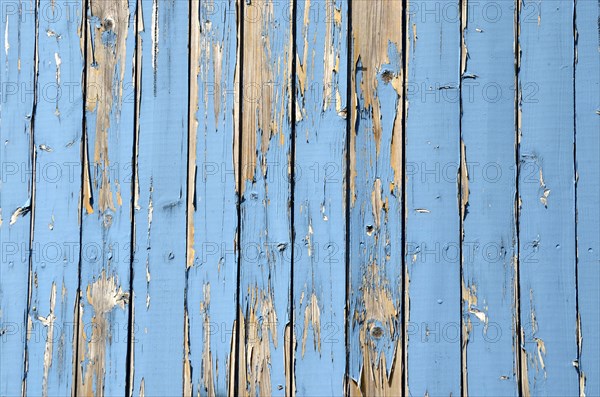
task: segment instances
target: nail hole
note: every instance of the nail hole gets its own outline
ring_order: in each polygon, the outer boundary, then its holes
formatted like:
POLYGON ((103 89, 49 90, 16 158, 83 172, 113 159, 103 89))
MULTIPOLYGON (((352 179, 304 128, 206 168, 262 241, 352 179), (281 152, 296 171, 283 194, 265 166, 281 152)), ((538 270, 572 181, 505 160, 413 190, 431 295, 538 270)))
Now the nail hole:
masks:
POLYGON ((376 326, 372 328, 371 333, 372 337, 376 338, 377 339, 381 338, 383 335, 383 330, 381 327, 377 326, 376 326))
POLYGON ((104 29, 108 31, 113 29, 114 23, 114 22, 112 18, 109 17, 105 19, 103 23, 104 29))

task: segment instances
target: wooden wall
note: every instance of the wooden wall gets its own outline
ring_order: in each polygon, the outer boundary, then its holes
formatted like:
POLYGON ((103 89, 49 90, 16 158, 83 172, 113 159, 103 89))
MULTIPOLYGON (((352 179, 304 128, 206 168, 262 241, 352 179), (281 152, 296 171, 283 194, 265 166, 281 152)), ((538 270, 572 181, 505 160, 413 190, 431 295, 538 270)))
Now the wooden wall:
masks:
POLYGON ((0 221, 0 396, 128 395, 261 396, 600 396, 600 210, 600 0, 3 0, 1 4, 0 93, 1 162, 0 221))

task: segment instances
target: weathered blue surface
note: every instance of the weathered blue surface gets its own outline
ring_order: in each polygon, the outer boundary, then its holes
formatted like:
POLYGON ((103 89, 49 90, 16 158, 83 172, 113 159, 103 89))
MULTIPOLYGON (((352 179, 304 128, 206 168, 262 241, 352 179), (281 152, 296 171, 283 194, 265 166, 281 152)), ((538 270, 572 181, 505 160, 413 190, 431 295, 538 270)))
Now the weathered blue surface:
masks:
POLYGON ((577 328, 575 266, 576 262, 575 240, 574 105, 574 70, 573 3, 558 1, 523 1, 520 12, 520 32, 519 41, 521 52, 519 79, 520 117, 519 180, 518 188, 520 199, 519 234, 520 318, 523 332, 522 385, 524 393, 534 395, 577 395, 579 391, 577 370, 573 364, 577 357, 577 328))
POLYGON ((464 67, 462 71, 461 118, 461 136, 464 147, 461 165, 464 211, 462 252, 463 304, 463 378, 463 392, 473 396, 494 395, 518 395, 516 338, 513 330, 517 313, 515 302, 516 215, 515 211, 516 187, 516 147, 515 54, 515 4, 508 1, 497 2, 493 1, 477 2, 468 1, 462 11, 464 67))
POLYGON ((26 374, 26 394, 31 395, 70 395, 74 383, 72 358, 75 351, 80 253, 80 222, 82 127, 83 109, 82 82, 84 67, 84 54, 80 44, 81 25, 84 14, 82 3, 54 4, 50 1, 39 1, 37 10, 45 10, 38 13, 38 78, 36 88, 37 104, 34 115, 34 138, 36 165, 36 175, 33 198, 34 206, 33 212, 32 261, 30 273, 30 295, 28 319, 31 323, 30 336, 27 341, 26 374))
POLYGON ((0 153, 0 328, 2 335, 0 344, 2 351, 0 355, 0 395, 18 395, 21 391, 24 373, 27 314, 27 303, 30 259, 29 255, 31 218, 33 150, 33 128, 34 92, 36 23, 34 6, 30 2, 10 1, 3 1, 0 8, 0 29, 4 44, 0 53, 0 141, 2 145, 0 153))
POLYGON ((299 1, 296 13, 296 109, 294 210, 293 317, 295 343, 293 352, 294 388, 297 396, 311 396, 320 394, 335 395, 343 390, 345 367, 345 259, 345 196, 346 144, 347 52, 346 48, 348 12, 348 1, 299 1))
POLYGON ((350 234, 350 285, 348 329, 349 337, 349 372, 350 394, 358 394, 354 389, 355 383, 363 396, 378 395, 398 395, 402 392, 403 324, 402 303, 404 299, 402 251, 403 209, 403 117, 404 95, 403 89, 404 47, 401 21, 394 16, 394 11, 401 13, 402 2, 384 2, 374 5, 364 2, 352 3, 352 66, 351 141, 350 234), (381 31, 380 35, 368 34, 378 26, 381 31))
POLYGON ((129 311, 130 264, 132 199, 135 91, 134 82, 135 27, 136 3, 123 0, 110 2, 94 0, 88 3, 86 14, 87 33, 86 72, 86 111, 85 116, 86 138, 84 142, 85 159, 84 194, 82 211, 81 308, 81 322, 79 351, 76 361, 78 365, 78 386, 81 394, 93 393, 97 395, 122 395, 126 388, 129 311), (115 297, 105 305, 101 303, 106 296, 115 297))
POLYGON ((575 81, 576 175, 577 236, 578 304, 580 320, 579 357, 580 383, 580 394, 589 396, 600 395, 600 342, 598 336, 600 332, 600 311, 598 307, 600 300, 600 216, 598 201, 600 194, 600 28, 600 1, 577 0, 576 5, 576 13, 575 26, 577 34, 575 81))
POLYGON ((193 240, 192 250, 188 247, 189 266, 186 307, 189 318, 189 353, 191 390, 193 395, 208 395, 212 392, 218 395, 227 395, 232 374, 231 363, 235 337, 237 265, 236 236, 238 224, 236 182, 234 168, 233 141, 238 130, 235 125, 237 108, 233 93, 237 88, 236 76, 238 40, 236 30, 238 15, 235 1, 216 1, 211 4, 204 2, 192 3, 191 91, 190 106, 192 117, 190 121, 190 156, 194 155, 195 159, 189 172, 189 180, 193 212, 187 214, 194 221, 188 227, 188 238, 193 240))
POLYGON ((460 395, 461 374, 460 307, 461 286, 460 269, 459 196, 456 178, 460 155, 459 115, 460 45, 460 18, 455 16, 459 9, 458 0, 432 3, 427 2, 411 3, 408 16, 407 81, 406 160, 406 233, 409 306, 407 330, 407 362, 408 390, 413 395, 460 395))
POLYGON ((276 1, 77 0, 4 0, 0 22, 0 188, 0 395, 7 395, 347 395, 351 396, 444 395, 596 395, 600 394, 599 296, 600 65, 597 0, 418 1, 302 0, 276 1))
POLYGON ((241 100, 241 142, 243 154, 239 164, 242 174, 239 188, 241 196, 240 267, 239 305, 240 315, 238 388, 252 396, 261 395, 283 396, 289 388, 285 361, 289 346, 285 341, 285 329, 290 320, 291 252, 291 181, 289 176, 291 141, 291 102, 293 98, 291 78, 293 56, 291 43, 292 37, 292 2, 280 2, 268 0, 243 3, 243 17, 244 40, 241 50, 246 64, 241 70, 244 91, 241 100))
POLYGON ((141 77, 138 121, 137 166, 138 196, 135 201, 135 247, 133 278, 133 329, 132 386, 134 395, 179 395, 183 392, 184 322, 184 307, 186 264, 186 207, 187 185, 188 87, 188 23, 188 5, 186 1, 143 1, 143 29, 140 34, 141 77))

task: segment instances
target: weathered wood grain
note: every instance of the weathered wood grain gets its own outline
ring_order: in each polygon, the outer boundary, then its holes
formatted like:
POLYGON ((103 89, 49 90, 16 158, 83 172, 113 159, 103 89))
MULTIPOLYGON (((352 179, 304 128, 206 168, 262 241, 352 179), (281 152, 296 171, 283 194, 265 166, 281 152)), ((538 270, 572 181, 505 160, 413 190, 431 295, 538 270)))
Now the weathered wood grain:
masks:
POLYGON ((350 288, 348 322, 349 342, 349 392, 351 396, 396 396, 402 393, 402 383, 404 348, 402 340, 403 265, 402 261, 403 229, 403 162, 404 138, 403 134, 404 76, 402 17, 404 10, 402 1, 390 0, 377 2, 357 1, 352 3, 352 33, 350 163, 350 288))
POLYGON ((153 0, 141 2, 138 24, 140 39, 137 60, 140 64, 139 103, 137 147, 137 185, 135 202, 135 246, 133 282, 133 314, 132 335, 134 347, 131 359, 131 385, 133 395, 179 395, 183 393, 184 381, 184 306, 186 271, 186 217, 188 138, 188 52, 189 2, 153 0))
POLYGON ((0 297, 0 395, 198 395, 203 396, 596 395, 600 394, 599 237, 600 65, 597 0, 375 0, 75 0, 3 0, 0 9, 0 297))
POLYGON ((35 109, 35 75, 37 66, 35 49, 36 33, 35 3, 28 1, 3 1, 0 10, 0 30, 2 47, 0 51, 0 139, 2 146, 0 153, 0 285, 0 328, 2 353, 0 357, 0 395, 5 396, 21 394, 25 367, 25 340, 27 329, 27 311, 30 258, 29 254, 30 244, 32 190, 35 155, 33 144, 33 113, 35 109))
POLYGON ((600 312, 598 308, 600 300, 600 216, 598 202, 600 194, 600 59, 600 3, 596 1, 577 0, 575 11, 576 46, 575 51, 575 94, 576 179, 576 229, 578 290, 579 356, 580 396, 589 396, 600 395, 600 343, 597 336, 600 332, 600 312))
POLYGON ((461 291, 460 264, 460 241, 459 192, 456 178, 460 155, 459 121, 460 117, 459 90, 461 45, 460 8, 457 0, 410 2, 408 8, 406 51, 407 56, 406 165, 406 260, 409 279, 405 283, 409 301, 406 320, 407 346, 407 389, 413 395, 461 395, 460 295, 461 291))
POLYGON ((38 74, 36 87, 37 105, 33 115, 35 124, 34 143, 36 154, 36 174, 33 206, 32 257, 28 322, 25 394, 30 395, 70 395, 75 382, 73 361, 76 350, 76 337, 79 299, 80 231, 80 215, 82 208, 82 122, 84 107, 83 86, 85 28, 83 2, 63 3, 42 0, 38 2, 37 24, 38 74))
POLYGON ((217 0, 209 2, 192 1, 191 17, 190 110, 188 189, 188 280, 186 291, 186 313, 189 323, 186 330, 186 368, 184 374, 185 383, 184 393, 192 395, 224 396, 233 392, 231 363, 234 358, 234 331, 236 315, 236 297, 238 261, 236 242, 238 225, 236 181, 234 172, 233 141, 238 129, 236 124, 238 107, 235 102, 238 87, 236 71, 238 67, 238 1, 217 0))
POLYGON ((347 50, 348 18, 348 0, 307 0, 297 2, 295 68, 296 72, 295 109, 294 225, 293 298, 293 322, 294 338, 293 361, 294 380, 293 391, 297 396, 340 395, 343 391, 346 360, 345 338, 346 250, 346 221, 345 194, 346 148, 348 55, 347 50))
POLYGON ((84 153, 84 192, 90 193, 84 197, 82 215, 81 308, 81 319, 78 336, 77 379, 77 395, 113 396, 123 394, 126 388, 129 306, 131 223, 132 163, 133 150, 135 93, 134 89, 135 21, 136 3, 125 0, 112 1, 92 0, 87 3, 86 22, 86 100, 84 153))
POLYGON ((242 80, 240 127, 241 125, 241 141, 237 139, 235 149, 241 149, 236 162, 240 176, 241 211, 239 308, 238 395, 285 395, 289 380, 285 356, 290 351, 285 339, 285 329, 290 320, 291 228, 291 202, 290 163, 292 79, 292 1, 279 2, 268 0, 243 3, 242 80))
POLYGON ((461 114, 461 127, 462 151, 460 173, 462 201, 462 303, 463 395, 483 396, 488 395, 518 395, 518 387, 516 354, 517 348, 514 326, 517 313, 515 303, 516 215, 515 211, 516 179, 516 154, 515 63, 515 2, 471 1, 463 0, 461 14, 462 27, 461 114))
POLYGON ((519 42, 521 54, 519 76, 520 124, 519 171, 519 248, 521 344, 523 350, 521 359, 522 391, 524 395, 577 395, 579 391, 577 371, 573 364, 577 357, 577 333, 575 259, 575 213, 574 186, 575 178, 573 157, 574 145, 574 113, 573 70, 574 58, 573 3, 558 1, 541 2, 535 1, 522 1, 520 11, 519 42))

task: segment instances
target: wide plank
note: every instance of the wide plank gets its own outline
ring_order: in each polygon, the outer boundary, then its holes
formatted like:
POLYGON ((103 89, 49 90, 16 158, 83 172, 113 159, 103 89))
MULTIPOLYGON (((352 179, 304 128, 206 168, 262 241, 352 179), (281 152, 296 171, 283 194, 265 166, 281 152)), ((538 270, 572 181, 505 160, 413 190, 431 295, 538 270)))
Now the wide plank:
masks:
POLYGON ((596 1, 578 0, 575 4, 575 26, 576 32, 575 63, 575 97, 576 189, 576 220, 578 317, 579 323, 579 354, 580 396, 589 396, 600 395, 600 342, 598 336, 600 332, 600 312, 597 307, 600 300, 600 213, 598 202, 600 195, 600 38, 599 30, 600 3, 596 1))
POLYGON ((404 141, 404 60, 403 15, 405 11, 403 2, 398 0, 386 0, 377 2, 357 1, 352 3, 351 55, 350 193, 349 275, 350 279, 348 323, 349 375, 349 395, 354 396, 399 396, 403 389, 403 363, 404 355, 403 332, 404 270, 402 255, 403 251, 404 205, 403 188, 404 170, 403 163, 404 141))
POLYGON ((3 46, 0 50, 0 141, 2 145, 0 152, 0 251, 0 331, 2 335, 2 353, 0 357, 0 396, 16 395, 21 394, 25 372, 25 350, 30 260, 29 252, 31 239, 33 172, 35 153, 33 145, 35 97, 34 91, 37 57, 35 49, 36 29, 36 4, 31 1, 3 1, 1 6, 0 30, 3 46))
POLYGON ((38 4, 37 23, 38 76, 36 83, 36 107, 33 116, 35 125, 34 144, 36 163, 32 214, 33 218, 29 310, 27 321, 27 346, 25 391, 26 395, 68 395, 72 393, 75 382, 73 359, 76 352, 76 336, 80 328, 78 308, 81 297, 79 290, 80 262, 83 254, 80 250, 80 219, 84 192, 82 188, 82 162, 84 95, 85 11, 83 2, 59 3, 49 0, 40 0, 38 4))
POLYGON ((515 81, 515 3, 510 1, 471 1, 463 0, 462 14, 461 127, 462 153, 460 170, 462 226, 462 350, 463 394, 476 396, 493 395, 511 396, 518 395, 518 386, 516 353, 518 349, 513 329, 518 316, 515 299, 516 281, 515 261, 517 252, 515 203, 516 195, 516 112, 515 81))
POLYGON ((258 0, 250 2, 243 2, 242 25, 243 32, 241 73, 240 124, 240 140, 236 140, 237 160, 241 213, 241 225, 239 247, 240 261, 238 357, 238 394, 251 396, 266 395, 277 396, 285 394, 289 376, 286 366, 286 351, 285 330, 290 320, 291 256, 291 203, 290 156, 292 133, 291 115, 292 87, 292 27, 293 1, 258 0))
POLYGON ((136 1, 122 0, 112 1, 92 0, 87 3, 86 22, 86 99, 84 153, 84 182, 86 195, 82 207, 82 254, 80 288, 82 292, 80 304, 81 320, 78 336, 77 379, 77 395, 111 396, 123 394, 126 389, 129 314, 132 193, 135 93, 134 81, 135 29, 136 1))
POLYGON ((218 0, 207 2, 194 0, 191 4, 190 111, 188 189, 188 273, 186 291, 186 362, 184 372, 184 393, 192 395, 225 396, 233 392, 233 372, 231 366, 235 358, 234 341, 238 261, 237 242, 238 215, 237 210, 238 198, 234 168, 233 142, 238 131, 236 101, 239 39, 237 34, 239 3, 234 0, 218 0))
POLYGON ((405 319, 407 346, 406 368, 407 372, 407 393, 414 395, 461 395, 461 343, 460 338, 461 316, 460 238, 459 193, 456 177, 460 156, 460 92, 461 38, 460 5, 458 0, 443 0, 434 2, 410 2, 406 27, 406 133, 406 224, 405 235, 407 272, 405 286, 408 301, 405 319))
POLYGON ((135 178, 135 253, 133 259, 133 312, 131 328, 132 345, 130 391, 134 395, 179 395, 183 393, 184 381, 184 307, 186 272, 186 234, 188 134, 188 38, 189 2, 173 0, 142 1, 137 20, 139 37, 137 61, 139 65, 137 124, 135 178))
POLYGON ((293 392, 298 396, 339 395, 343 392, 346 361, 345 336, 346 273, 346 204, 347 114, 347 95, 348 63, 347 40, 349 19, 348 10, 349 2, 345 0, 297 1, 295 43, 295 151, 294 164, 293 315, 293 392))
POLYGON ((577 368, 573 365, 577 358, 576 268, 575 229, 574 115, 574 52, 573 3, 569 1, 553 1, 543 2, 526 0, 520 3, 518 44, 520 53, 519 72, 519 147, 518 151, 519 171, 518 189, 519 195, 519 290, 521 361, 521 387, 523 395, 578 395, 579 391, 577 368))

